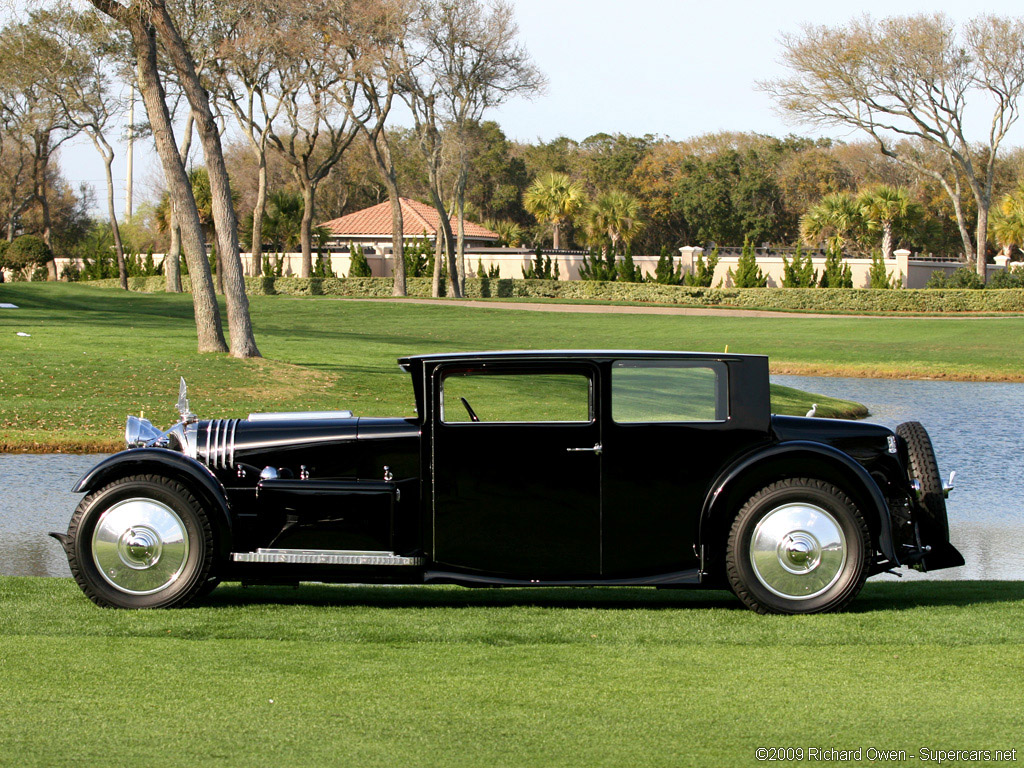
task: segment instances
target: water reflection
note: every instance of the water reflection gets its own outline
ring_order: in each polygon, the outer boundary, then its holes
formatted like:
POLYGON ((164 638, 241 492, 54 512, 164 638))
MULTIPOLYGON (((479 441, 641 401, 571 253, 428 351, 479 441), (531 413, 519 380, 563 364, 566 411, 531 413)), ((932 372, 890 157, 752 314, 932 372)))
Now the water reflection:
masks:
POLYGON ((76 481, 105 455, 64 455, 0 454, 0 575, 70 576, 67 561, 59 544, 46 535, 51 531, 65 532, 71 515, 81 496, 70 492, 76 481))
POLYGON ((866 404, 872 413, 868 420, 893 428, 903 421, 918 420, 929 430, 943 479, 956 470, 955 490, 947 501, 952 543, 964 554, 967 566, 928 574, 910 573, 907 578, 1024 580, 1024 473, 1021 469, 1021 449, 1024 444, 1024 384, 1010 383, 966 382, 773 376, 773 382, 835 397, 850 399, 866 404))
MULTIPOLYGON (((967 566, 928 574, 907 573, 909 579, 947 579, 1024 580, 1024 475, 1020 451, 1024 434, 1024 384, 855 379, 775 376, 773 382, 865 403, 872 410, 870 420, 892 427, 905 420, 920 420, 931 433, 943 476, 957 469, 956 489, 948 501, 952 541, 967 559, 967 566)), ((0 455, 0 575, 70 576, 67 562, 59 545, 45 534, 50 531, 64 531, 79 496, 70 492, 73 483, 104 456, 94 455, 0 455)))

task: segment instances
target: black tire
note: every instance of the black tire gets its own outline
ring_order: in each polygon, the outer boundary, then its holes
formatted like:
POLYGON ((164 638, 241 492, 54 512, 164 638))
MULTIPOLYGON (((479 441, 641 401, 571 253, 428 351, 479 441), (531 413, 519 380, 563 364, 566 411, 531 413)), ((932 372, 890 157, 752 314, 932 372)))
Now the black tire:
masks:
POLYGON ((926 514, 917 520, 922 527, 922 537, 925 542, 949 542, 949 527, 944 492, 933 447, 927 431, 920 422, 910 421, 899 425, 896 429, 896 434, 905 440, 908 447, 910 480, 919 480, 921 487, 920 500, 926 514))
POLYGON ((776 482, 762 489, 747 501, 735 518, 728 539, 726 555, 726 574, 731 588, 744 604, 758 613, 806 614, 840 610, 856 597, 867 578, 871 546, 870 532, 863 516, 851 500, 842 490, 824 481, 807 478, 793 478, 776 482))
POLYGON ((136 475, 118 479, 86 496, 74 511, 67 533, 71 540, 67 550, 71 572, 84 593, 99 606, 127 608, 170 608, 183 606, 209 590, 215 553, 213 530, 208 516, 189 488, 174 480, 156 475, 136 475), (153 511, 163 528, 146 516, 147 511, 153 511), (181 534, 161 539, 161 530, 181 534), (118 530, 124 531, 114 542, 118 530))

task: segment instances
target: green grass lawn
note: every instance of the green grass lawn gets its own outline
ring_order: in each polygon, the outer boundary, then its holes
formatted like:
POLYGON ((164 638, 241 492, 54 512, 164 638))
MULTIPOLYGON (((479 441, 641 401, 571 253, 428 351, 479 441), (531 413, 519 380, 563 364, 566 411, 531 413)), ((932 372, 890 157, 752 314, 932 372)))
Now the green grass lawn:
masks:
POLYGON ((1024 748, 1020 714, 1024 707, 1024 590, 1019 582, 870 583, 848 613, 805 617, 757 616, 727 593, 610 588, 470 590, 452 587, 353 587, 251 588, 223 585, 197 607, 174 611, 130 612, 98 609, 85 598, 70 579, 0 578, 0 766, 168 765, 537 766, 753 766, 757 747, 932 749, 1018 749, 1024 748))
MULTIPOLYGON (((433 352, 519 348, 626 348, 714 350, 759 353, 826 364, 825 355, 840 355, 845 346, 855 353, 868 326, 854 324, 890 321, 682 317, 541 313, 463 307, 252 296, 252 317, 265 360, 241 361, 222 355, 197 354, 190 296, 132 293, 68 284, 0 284, 0 300, 18 305, 18 310, 0 310, 0 450, 108 450, 120 447, 125 413, 143 413, 161 427, 174 420, 178 375, 189 380, 192 408, 203 417, 244 417, 249 411, 352 408, 359 415, 411 415, 412 385, 394 361, 402 355, 433 352)), ((858 405, 776 387, 772 404, 777 412, 801 414, 818 401, 820 416, 857 415, 858 405)), ((948 329, 973 331, 976 323, 1016 322, 1024 330, 1024 319, 1015 321, 901 321, 909 330, 948 329)), ((975 335, 978 370, 1003 371, 1002 358, 984 355, 989 336, 975 335)), ((904 325, 878 328, 875 355, 892 342, 892 331, 904 325)), ((1020 334, 987 326, 989 332, 1018 345, 1020 334)))

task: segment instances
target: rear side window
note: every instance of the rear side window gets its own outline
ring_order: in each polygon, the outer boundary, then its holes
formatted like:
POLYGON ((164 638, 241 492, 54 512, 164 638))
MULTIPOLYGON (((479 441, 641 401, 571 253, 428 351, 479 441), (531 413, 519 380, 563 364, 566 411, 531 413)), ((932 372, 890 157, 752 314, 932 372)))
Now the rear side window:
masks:
POLYGON ((698 422, 723 421, 728 418, 727 376, 726 365, 718 362, 685 362, 649 360, 615 361, 612 371, 612 419, 618 423, 698 422))
POLYGON ((488 373, 471 371, 449 373, 444 376, 442 386, 442 421, 446 423, 469 423, 474 421, 470 411, 480 423, 524 423, 591 422, 592 405, 590 378, 584 374, 556 373, 488 373))

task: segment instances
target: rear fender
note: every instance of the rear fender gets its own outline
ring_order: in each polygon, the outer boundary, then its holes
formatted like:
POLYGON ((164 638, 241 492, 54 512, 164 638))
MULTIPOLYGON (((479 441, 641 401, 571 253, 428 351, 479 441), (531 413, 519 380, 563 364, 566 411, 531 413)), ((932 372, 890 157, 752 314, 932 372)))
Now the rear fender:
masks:
POLYGON ((121 477, 140 474, 153 474, 174 479, 185 485, 195 494, 210 517, 218 547, 218 556, 226 558, 229 554, 232 540, 232 521, 224 487, 208 468, 199 462, 179 452, 161 448, 135 448, 115 454, 97 464, 78 481, 73 489, 74 493, 89 493, 121 477))
POLYGON ((702 511, 700 526, 700 540, 708 552, 714 552, 714 544, 727 534, 733 517, 743 503, 761 488, 777 480, 788 477, 814 477, 833 483, 847 492, 862 511, 881 551, 896 566, 899 561, 893 541, 891 515, 884 495, 876 482, 863 466, 844 453, 828 445, 809 441, 792 441, 771 446, 740 458, 718 477, 702 511))

